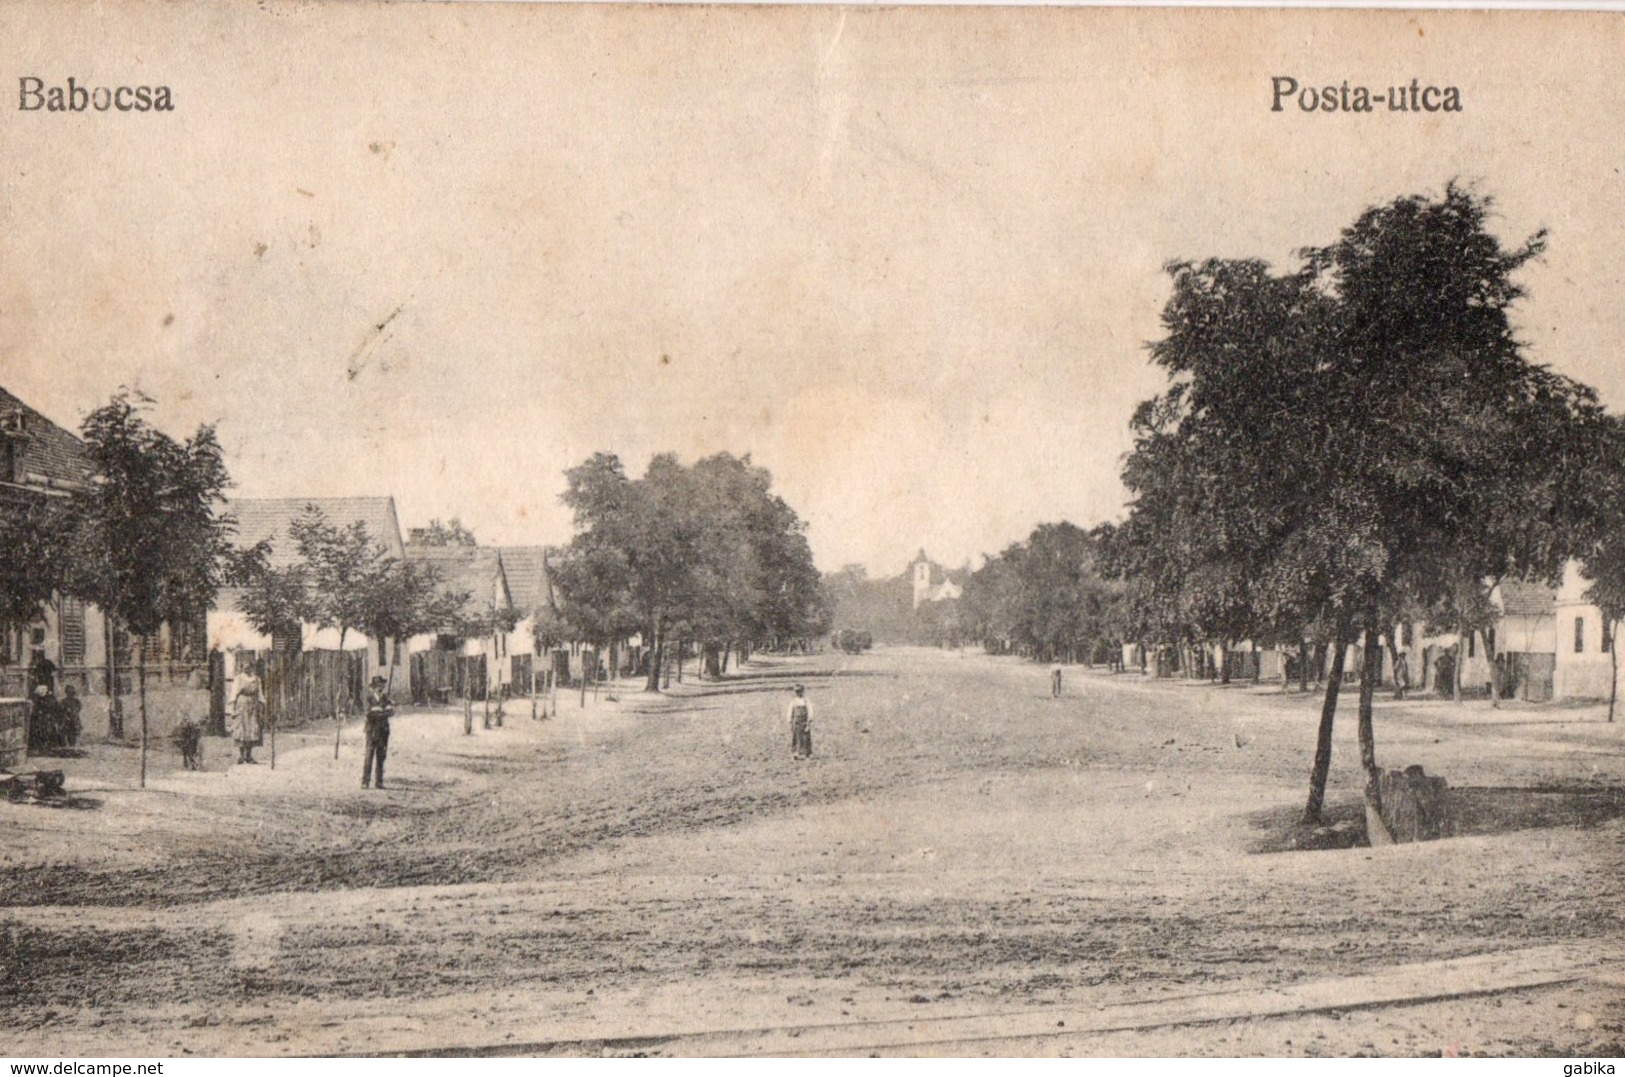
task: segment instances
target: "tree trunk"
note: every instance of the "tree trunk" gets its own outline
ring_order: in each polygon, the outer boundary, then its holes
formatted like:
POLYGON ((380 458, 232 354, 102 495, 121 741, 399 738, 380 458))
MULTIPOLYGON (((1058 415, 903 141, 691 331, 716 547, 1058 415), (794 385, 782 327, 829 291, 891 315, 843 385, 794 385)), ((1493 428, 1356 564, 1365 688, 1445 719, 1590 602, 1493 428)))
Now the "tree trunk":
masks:
POLYGON ((729 660, 732 650, 732 644, 729 640, 724 645, 720 668, 723 676, 726 676, 729 660))
POLYGON ((1308 640, 1300 640, 1299 649, 1299 688, 1301 692, 1307 694, 1309 687, 1309 676, 1310 646, 1308 640))
POLYGON ((1375 616, 1368 619, 1364 635, 1363 664, 1359 700, 1359 741, 1362 766, 1373 781, 1376 773, 1372 719, 1374 695, 1380 679, 1381 642, 1376 625, 1375 616))
POLYGON ((148 719, 145 678, 145 636, 139 636, 137 642, 137 676, 139 709, 141 728, 140 773, 140 787, 144 789, 146 785, 148 741, 148 719))
POLYGON ((1612 676, 1608 715, 1606 720, 1610 723, 1614 722, 1618 683, 1618 664, 1617 641, 1619 624, 1618 620, 1613 620, 1610 635, 1610 651, 1612 676))
POLYGON ((108 739, 124 740, 123 716, 118 689, 117 643, 118 630, 115 615, 107 613, 104 622, 104 632, 106 645, 108 678, 108 739))
POLYGON ((1303 819, 1306 824, 1319 824, 1322 820, 1322 811, 1332 752, 1334 722, 1346 654, 1346 630, 1340 625, 1335 632, 1335 652, 1332 657, 1332 667, 1326 678, 1326 686, 1319 726, 1308 800, 1303 819))
POLYGON ((1460 703, 1465 661, 1467 650, 1467 631, 1464 626, 1458 625, 1458 638, 1455 648, 1455 658, 1451 689, 1451 698, 1453 702, 1460 703))
POLYGON ((1399 652, 1396 637, 1396 632, 1390 628, 1383 636, 1387 643, 1391 675, 1393 680, 1393 698, 1398 701, 1403 698, 1403 690, 1399 674, 1399 652))
POLYGON ((661 642, 659 628, 659 621, 657 617, 651 625, 648 636, 649 640, 649 669, 645 686, 645 691, 656 692, 660 690, 661 642))
POLYGON ((340 699, 343 689, 343 675, 346 671, 343 659, 344 653, 344 645, 347 633, 347 626, 341 625, 338 647, 339 659, 338 666, 339 676, 335 676, 334 691, 335 741, 334 756, 335 760, 339 759, 343 725, 343 718, 340 706, 340 699))
POLYGON ((1373 701, 1380 674, 1381 648, 1376 614, 1374 610, 1367 615, 1364 652, 1365 658, 1360 690, 1359 707, 1358 736, 1362 767, 1367 775, 1364 793, 1368 841, 1373 846, 1392 844, 1392 839, 1381 816, 1380 775, 1375 756, 1373 720, 1373 701))

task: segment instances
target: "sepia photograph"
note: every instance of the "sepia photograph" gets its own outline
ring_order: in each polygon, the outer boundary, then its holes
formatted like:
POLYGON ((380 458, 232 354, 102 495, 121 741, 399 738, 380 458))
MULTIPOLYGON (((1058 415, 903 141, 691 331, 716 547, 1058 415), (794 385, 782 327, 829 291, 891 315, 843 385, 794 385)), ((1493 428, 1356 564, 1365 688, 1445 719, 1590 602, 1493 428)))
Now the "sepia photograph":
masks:
POLYGON ((1625 301, 1625 18, 1619 12, 1202 8, 0 0, 0 1050, 14 1074, 98 1073, 71 1060, 482 1058, 1533 1058, 1567 1074, 1613 1074, 1625 1044, 1625 301))

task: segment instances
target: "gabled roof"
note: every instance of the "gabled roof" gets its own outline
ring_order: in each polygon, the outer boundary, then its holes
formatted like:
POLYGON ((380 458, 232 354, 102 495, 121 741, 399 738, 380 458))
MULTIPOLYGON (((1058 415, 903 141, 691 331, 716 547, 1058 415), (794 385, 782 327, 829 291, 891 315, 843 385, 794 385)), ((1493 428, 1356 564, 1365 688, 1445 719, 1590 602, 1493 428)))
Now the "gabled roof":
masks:
POLYGON ((401 558, 404 553, 393 497, 296 498, 242 498, 229 500, 225 510, 237 520, 236 546, 245 549, 267 539, 273 544, 269 562, 275 567, 285 567, 298 561, 298 552, 289 533, 289 525, 311 505, 319 510, 331 526, 346 528, 357 522, 363 523, 372 539, 383 546, 389 556, 401 558))
POLYGON ((557 607, 550 573, 549 550, 543 546, 508 546, 496 548, 501 560, 513 603, 530 615, 541 609, 557 607))
POLYGON ((91 470, 91 465, 83 443, 76 435, 58 425, 0 386, 0 423, 9 422, 12 416, 20 416, 21 434, 27 439, 17 467, 19 485, 40 486, 38 478, 43 478, 52 484, 76 484, 86 480, 91 470))
POLYGON ((1557 589, 1543 584, 1514 580, 1503 580, 1498 586, 1503 616, 1551 616, 1555 614, 1557 589))
POLYGON ((472 611, 484 610, 493 599, 499 605, 512 606, 513 602, 501 559, 496 547, 462 546, 433 546, 411 545, 405 547, 405 559, 413 563, 433 565, 438 569, 446 592, 469 592, 468 609, 472 611))

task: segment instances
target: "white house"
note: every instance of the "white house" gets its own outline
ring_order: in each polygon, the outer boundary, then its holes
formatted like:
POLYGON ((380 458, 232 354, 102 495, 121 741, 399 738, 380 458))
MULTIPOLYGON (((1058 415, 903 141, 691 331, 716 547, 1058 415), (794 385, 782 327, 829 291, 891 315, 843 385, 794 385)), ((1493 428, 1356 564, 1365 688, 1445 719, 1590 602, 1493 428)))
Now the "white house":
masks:
MULTIPOLYGON (((226 510, 237 520, 236 546, 246 550, 264 541, 269 543, 269 564, 282 569, 301 560, 289 528, 310 506, 319 511, 330 526, 346 528, 360 522, 385 557, 401 559, 405 556, 395 504, 391 496, 372 497, 232 499, 226 510)), ((240 590, 229 588, 221 590, 206 623, 210 649, 219 649, 227 656, 227 677, 235 676, 234 658, 238 651, 260 651, 278 647, 290 650, 337 650, 340 641, 338 629, 320 629, 312 624, 301 625, 299 639, 274 639, 256 629, 239 608, 240 590)), ((345 651, 366 651, 365 676, 390 675, 389 667, 403 661, 399 641, 374 640, 352 627, 343 634, 345 651)), ((391 680, 400 683, 399 670, 391 680)))

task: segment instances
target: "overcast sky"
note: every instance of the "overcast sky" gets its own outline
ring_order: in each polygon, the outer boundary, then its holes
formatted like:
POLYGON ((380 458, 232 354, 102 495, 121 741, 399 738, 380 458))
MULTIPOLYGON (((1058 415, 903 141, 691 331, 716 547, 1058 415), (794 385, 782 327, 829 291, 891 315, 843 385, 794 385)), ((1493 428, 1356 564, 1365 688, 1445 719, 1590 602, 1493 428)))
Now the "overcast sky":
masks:
POLYGON ((1118 473, 1132 407, 1162 385, 1142 346, 1157 335, 1166 260, 1221 255, 1290 261, 1296 247, 1327 242, 1367 204, 1464 179, 1497 199, 1504 238, 1552 231, 1520 317, 1533 357, 1597 386, 1612 407, 1625 406, 1621 144, 1625 129, 1625 28, 1619 16, 1236 11, 665 9, 395 6, 7 6, 0 21, 0 383, 69 427, 124 383, 156 397, 155 420, 175 434, 216 422, 242 496, 394 494, 405 526, 458 515, 487 543, 565 542, 562 470, 598 449, 616 452, 638 473, 654 451, 751 453, 806 521, 819 565, 897 573, 918 546, 950 565, 995 552, 1047 519, 1092 524, 1122 513, 1118 473), (1452 115, 1271 113, 1271 75, 1304 81, 1459 86, 1465 111, 1452 115), (20 78, 172 87, 174 113, 66 115, 16 110, 20 78))

